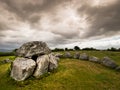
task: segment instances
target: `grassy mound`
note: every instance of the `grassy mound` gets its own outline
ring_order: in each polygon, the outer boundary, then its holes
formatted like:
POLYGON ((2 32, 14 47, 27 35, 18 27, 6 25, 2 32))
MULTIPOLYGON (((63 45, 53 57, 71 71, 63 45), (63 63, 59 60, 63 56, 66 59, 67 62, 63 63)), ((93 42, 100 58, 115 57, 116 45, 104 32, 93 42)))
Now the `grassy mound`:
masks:
MULTIPOLYGON (((9 70, 10 64, 0 64, 0 90, 120 90, 120 86, 119 88, 120 82, 120 73, 115 71, 115 70, 110 69, 99 64, 93 63, 88 61, 84 61, 75 59, 61 59, 59 63, 59 67, 54 71, 51 73, 47 73, 42 76, 38 79, 31 77, 27 80, 22 82, 17 82, 13 80, 9 77, 9 70)), ((86 50, 86 53, 99 57, 108 56, 115 60, 120 66, 120 59, 119 61, 120 56, 120 52, 102 52, 98 51, 94 52, 87 52, 86 50)), ((1 60, 9 57, 0 57, 0 61, 1 60)), ((10 56, 11 59, 15 57, 14 56, 10 56)), ((72 53, 74 53, 73 51, 72 53)))

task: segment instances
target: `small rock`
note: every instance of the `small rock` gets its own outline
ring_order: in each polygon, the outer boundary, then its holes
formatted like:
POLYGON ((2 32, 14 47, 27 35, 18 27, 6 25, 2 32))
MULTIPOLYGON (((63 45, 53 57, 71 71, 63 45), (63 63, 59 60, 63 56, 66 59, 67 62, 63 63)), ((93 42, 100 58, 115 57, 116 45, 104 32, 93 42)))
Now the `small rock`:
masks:
POLYGON ((94 56, 90 56, 89 59, 89 61, 97 63, 100 63, 101 62, 100 59, 94 56))
POLYGON ((70 52, 66 52, 64 56, 66 58, 72 58, 72 56, 70 52))
POLYGON ((104 57, 102 61, 102 64, 105 66, 112 68, 116 68, 118 66, 113 60, 108 57, 104 57))
POLYGON ((59 58, 62 58, 63 56, 64 55, 60 53, 56 53, 55 56, 59 58))
POLYGON ((89 58, 89 56, 85 53, 82 54, 81 53, 79 59, 84 60, 88 60, 89 58))
POLYGON ((13 61, 9 59, 6 59, 1 62, 3 63, 5 64, 6 63, 11 63, 13 61))
POLYGON ((22 81, 26 79, 27 78, 32 75, 36 65, 35 61, 31 59, 23 58, 16 58, 15 61, 13 61, 11 68, 12 66, 11 70, 12 68, 11 73, 11 77, 17 81, 22 81))
POLYGON ((80 55, 79 51, 78 53, 77 51, 74 55, 74 59, 79 59, 80 55))

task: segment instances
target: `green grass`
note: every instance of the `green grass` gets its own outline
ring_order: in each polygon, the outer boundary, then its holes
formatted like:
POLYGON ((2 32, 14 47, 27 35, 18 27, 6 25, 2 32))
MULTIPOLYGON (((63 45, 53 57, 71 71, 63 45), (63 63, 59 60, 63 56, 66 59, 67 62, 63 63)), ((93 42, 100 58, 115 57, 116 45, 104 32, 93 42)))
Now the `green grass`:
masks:
MULTIPOLYGON (((120 73, 116 71, 103 66, 99 64, 94 63, 87 61, 80 60, 74 59, 61 59, 59 63, 59 67, 54 71, 52 73, 48 74, 47 73, 40 78, 38 79, 31 77, 29 79, 22 82, 17 82, 13 80, 9 77, 9 70, 10 64, 1 64, 0 67, 0 90, 120 90, 120 73)), ((120 66, 120 52, 115 52, 97 51, 83 51, 91 55, 93 55, 98 57, 101 58, 105 56, 108 56, 115 60, 115 62, 119 63, 120 66)), ((0 57, 0 61, 1 60, 9 57, 0 57)), ((14 58, 14 56, 9 56, 12 58, 14 58)), ((73 51, 72 53, 74 53, 73 51)))

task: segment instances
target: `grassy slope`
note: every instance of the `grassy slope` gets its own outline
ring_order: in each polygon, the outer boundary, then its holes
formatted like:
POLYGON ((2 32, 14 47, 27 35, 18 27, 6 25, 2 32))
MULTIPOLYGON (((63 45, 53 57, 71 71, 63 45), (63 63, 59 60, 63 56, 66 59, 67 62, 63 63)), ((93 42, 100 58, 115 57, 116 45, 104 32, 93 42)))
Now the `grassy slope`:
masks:
MULTIPOLYGON (((10 65, 11 64, 6 64, 0 65, 0 90, 109 90, 120 90, 120 73, 106 67, 101 66, 103 65, 93 63, 91 62, 79 60, 73 59, 61 59, 59 63, 59 68, 58 66, 57 70, 50 74, 46 74, 42 77, 39 79, 35 79, 32 77, 29 79, 23 82, 17 82, 9 78, 8 69, 10 65)), ((85 53, 89 53, 87 54, 97 56, 99 57, 108 56, 114 59, 120 66, 120 52, 104 52, 96 51, 92 52, 88 51, 85 53)), ((1 60, 7 57, 0 57, 0 61, 1 60)), ((13 58, 15 57, 10 57, 13 58)))

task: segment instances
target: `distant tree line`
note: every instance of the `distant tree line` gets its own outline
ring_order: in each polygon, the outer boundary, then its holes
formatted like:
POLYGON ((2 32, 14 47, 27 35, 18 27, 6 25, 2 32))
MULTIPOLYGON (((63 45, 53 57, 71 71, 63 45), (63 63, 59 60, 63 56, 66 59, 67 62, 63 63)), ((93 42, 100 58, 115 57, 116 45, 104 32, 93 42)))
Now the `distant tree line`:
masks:
POLYGON ((112 48, 108 48, 107 51, 120 51, 120 48, 116 49, 118 48, 110 47, 112 48))
MULTIPOLYGON (((61 48, 56 48, 51 50, 54 52, 63 51, 85 51, 83 50, 90 51, 99 51, 99 49, 94 48, 90 47, 92 48, 82 48, 82 49, 78 46, 74 46, 73 50, 72 48, 63 48, 65 49, 61 48)), ((11 56, 15 55, 15 53, 17 49, 15 49, 11 52, 0 52, 0 56, 11 56)), ((120 48, 116 49, 118 48, 110 47, 112 48, 109 48, 103 51, 120 51, 120 48)))
POLYGON ((14 52, 0 52, 0 56, 14 56, 15 55, 14 52))
POLYGON ((12 50, 14 51, 8 52, 0 52, 0 56, 14 56, 17 49, 12 50))
MULTIPOLYGON (((78 46, 74 46, 74 48, 73 49, 69 48, 71 49, 67 48, 63 49, 64 48, 56 48, 52 50, 53 52, 60 51, 78 51, 82 50, 91 51, 100 51, 100 50, 92 47, 90 48, 82 48, 82 49, 78 46)), ((110 47, 112 48, 109 48, 103 51, 120 51, 120 48, 116 49, 118 48, 110 47)))

